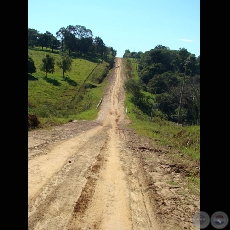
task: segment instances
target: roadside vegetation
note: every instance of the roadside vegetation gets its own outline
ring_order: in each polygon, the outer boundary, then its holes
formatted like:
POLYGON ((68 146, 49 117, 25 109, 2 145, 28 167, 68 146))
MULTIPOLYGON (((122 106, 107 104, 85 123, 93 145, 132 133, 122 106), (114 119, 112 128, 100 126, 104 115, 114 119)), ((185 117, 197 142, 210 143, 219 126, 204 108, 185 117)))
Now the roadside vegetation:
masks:
POLYGON ((69 25, 66 27, 61 27, 54 35, 48 31, 42 33, 33 28, 28 28, 28 129, 46 127, 52 125, 62 124, 72 120, 81 119, 91 120, 96 118, 98 112, 95 109, 103 94, 103 89, 106 84, 106 77, 111 69, 113 68, 116 51, 112 47, 105 45, 102 38, 98 36, 93 36, 93 32, 84 26, 78 25, 69 25))
POLYGON ((36 116, 40 124, 35 127, 28 124, 28 128, 39 128, 66 123, 72 120, 92 120, 96 118, 98 110, 95 108, 103 95, 103 89, 107 83, 106 78, 110 70, 108 63, 99 59, 92 61, 85 58, 72 58, 71 70, 67 72, 63 75, 63 69, 54 64, 54 73, 48 72, 46 77, 46 72, 40 68, 43 63, 43 59, 48 54, 54 59, 54 63, 60 63, 62 59, 59 53, 52 53, 51 50, 47 50, 43 51, 37 48, 38 49, 29 49, 28 52, 29 57, 33 60, 36 71, 34 74, 28 73, 28 114, 36 115, 36 116))
MULTIPOLYGON (((140 134, 145 134, 152 138, 158 139, 159 138, 161 139, 161 143, 167 146, 172 146, 180 150, 185 152, 195 160, 199 160, 200 144, 200 125, 196 124, 187 124, 189 123, 179 124, 174 121, 174 122, 167 119, 167 114, 164 114, 159 108, 156 102, 156 98, 158 94, 153 94, 147 91, 145 85, 138 76, 138 60, 130 58, 126 58, 125 62, 128 79, 125 84, 126 92, 126 99, 125 104, 127 113, 133 124, 132 126, 136 128, 140 134)), ((179 106, 179 98, 178 100, 178 108, 179 106)))
MULTIPOLYGON (((200 124, 185 123, 179 124, 177 122, 168 120, 166 115, 157 106, 156 100, 157 94, 153 94, 148 91, 146 85, 141 80, 138 73, 138 59, 134 58, 124 58, 125 69, 127 78, 128 78, 125 84, 126 93, 125 108, 127 115, 132 122, 128 126, 135 130, 140 135, 148 137, 152 140, 152 142, 165 148, 170 150, 167 156, 172 163, 181 164, 185 168, 189 169, 190 173, 183 179, 190 191, 199 196, 200 186, 200 124)), ((173 181, 168 183, 174 183, 173 181)))

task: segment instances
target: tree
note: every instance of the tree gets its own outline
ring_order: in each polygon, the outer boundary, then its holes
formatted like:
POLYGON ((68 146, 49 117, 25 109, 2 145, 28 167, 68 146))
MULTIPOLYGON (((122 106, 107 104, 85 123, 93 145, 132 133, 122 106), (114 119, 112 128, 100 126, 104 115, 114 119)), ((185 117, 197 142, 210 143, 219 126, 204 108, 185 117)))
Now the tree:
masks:
POLYGON ((63 52, 64 49, 64 41, 66 30, 64 27, 60 28, 56 33, 56 37, 61 39, 61 48, 63 52))
POLYGON ((28 47, 31 47, 32 48, 37 45, 38 38, 39 36, 39 32, 37 30, 30 28, 28 28, 28 47))
POLYGON ((47 46, 46 45, 46 35, 42 33, 38 35, 37 45, 42 47, 42 49, 43 51, 43 47, 47 46))
POLYGON ((75 36, 80 39, 85 38, 92 38, 93 36, 93 34, 91 30, 86 28, 85 26, 77 25, 75 26, 71 26, 72 31, 74 31, 75 36))
POLYGON ((34 61, 28 54, 28 73, 30 73, 31 74, 36 72, 36 68, 34 62, 34 61))
POLYGON ((140 102, 141 102, 144 96, 142 92, 141 93, 142 88, 141 81, 133 79, 130 79, 125 82, 125 87, 127 91, 128 92, 132 93, 132 100, 136 105, 140 102))
POLYGON ((170 88, 176 86, 180 83, 177 72, 176 74, 170 71, 166 72, 162 73, 164 74, 157 74, 152 78, 149 81, 147 85, 148 89, 147 91, 153 94, 155 94, 155 88, 157 88, 157 93, 160 94, 165 92, 170 91, 170 88))
POLYGON ((44 46, 45 48, 46 46, 46 50, 49 46, 50 48, 52 37, 53 37, 52 33, 51 33, 48 31, 45 32, 47 33, 43 33, 39 35, 38 44, 39 45, 42 47, 42 51, 44 46))
MULTIPOLYGON (((180 48, 178 49, 180 50, 176 51, 176 55, 175 55, 173 60, 172 63, 174 65, 174 69, 178 71, 180 73, 184 73, 185 69, 185 65, 187 60, 191 54, 191 53, 187 51, 188 50, 184 48, 180 48)), ((186 66, 188 67, 187 64, 186 66)))
POLYGON ((188 66, 189 75, 191 76, 200 75, 200 59, 199 55, 197 59, 196 56, 193 54, 192 53, 189 57, 190 62, 188 66))
POLYGON ((82 56, 83 52, 85 54, 87 54, 92 46, 93 41, 92 37, 87 37, 89 38, 82 38, 77 40, 79 45, 78 50, 82 56))
POLYGON ((147 85, 150 79, 151 79, 157 74, 161 74, 165 72, 164 66, 160 63, 154 63, 152 64, 147 66, 139 72, 140 79, 147 85))
POLYGON ((117 51, 115 50, 111 47, 106 47, 105 55, 106 55, 104 60, 109 63, 109 67, 112 68, 114 65, 114 59, 116 55, 117 51))
POLYGON ((60 61, 57 61, 57 66, 62 69, 63 75, 63 79, 64 77, 64 73, 69 72, 67 71, 71 71, 72 59, 71 57, 65 54, 64 56, 63 54, 60 61))
POLYGON ((71 50, 72 52, 76 46, 76 42, 77 40, 75 36, 73 35, 75 34, 73 34, 68 31, 67 31, 65 35, 64 42, 65 48, 69 49, 68 50, 69 55, 71 54, 71 50))
POLYGON ((96 51, 99 55, 103 56, 105 51, 105 45, 103 41, 100 37, 97 36, 96 38, 95 36, 94 43, 96 47, 96 51))
POLYGON ((163 74, 157 74, 153 77, 155 78, 150 79, 147 85, 148 89, 149 92, 153 94, 155 94, 155 89, 157 89, 158 93, 163 93, 168 91, 168 86, 165 78, 163 74))
POLYGON ((52 53, 54 49, 58 49, 60 47, 61 43, 56 37, 52 35, 51 37, 50 46, 51 50, 52 48, 52 53))
POLYGON ((42 63, 40 67, 40 70, 45 72, 46 73, 46 77, 47 77, 47 73, 53 73, 54 71, 55 61, 53 57, 48 54, 46 54, 46 57, 42 59, 42 63))
POLYGON ((126 49, 124 54, 123 57, 124 58, 129 58, 131 55, 131 53, 129 49, 126 49))
POLYGON ((58 37, 61 39, 62 45, 62 51, 65 51, 67 48, 70 56, 70 53, 74 51, 76 52, 80 52, 81 56, 83 52, 84 53, 87 53, 92 45, 93 40, 92 36, 92 31, 83 26, 78 25, 74 26, 70 25, 65 28, 64 27, 60 28, 58 32, 56 32, 56 37, 58 37))
MULTIPOLYGON (((185 89, 183 99, 184 97, 184 102, 185 106, 188 110, 188 114, 191 114, 194 124, 199 124, 200 118, 200 75, 196 75, 196 76, 189 77, 186 82, 186 87, 185 89)), ((190 120, 187 118, 188 121, 192 120, 190 118, 190 120)))

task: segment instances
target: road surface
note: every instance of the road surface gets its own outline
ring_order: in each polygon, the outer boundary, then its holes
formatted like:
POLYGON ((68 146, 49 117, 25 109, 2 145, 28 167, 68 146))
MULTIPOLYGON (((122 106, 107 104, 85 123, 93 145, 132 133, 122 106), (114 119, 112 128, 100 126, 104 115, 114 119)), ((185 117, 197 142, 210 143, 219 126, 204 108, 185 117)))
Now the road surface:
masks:
MULTIPOLYGON (((172 196, 177 197, 172 188, 166 186, 168 178, 161 169, 154 172, 149 172, 154 179, 154 183, 151 183, 139 152, 132 146, 139 144, 143 141, 138 135, 132 137, 132 133, 124 125, 130 122, 126 116, 124 104, 125 95, 124 88, 125 77, 121 58, 116 58, 116 65, 109 79, 110 84, 108 86, 99 109, 98 118, 93 121, 75 121, 51 130, 44 130, 30 131, 28 135, 28 153, 28 230, 86 230, 90 229, 107 230, 138 230, 185 229, 195 229, 189 219, 197 208, 191 207, 187 213, 182 209, 182 218, 179 213, 177 218, 167 216, 167 210, 159 207, 166 206, 167 198, 170 200, 172 196), (161 195, 167 197, 162 201, 161 195), (131 146, 132 141, 136 142, 131 146)), ((160 159, 155 159, 156 167, 163 164, 160 159)), ((178 203, 170 207, 178 207, 178 203)))

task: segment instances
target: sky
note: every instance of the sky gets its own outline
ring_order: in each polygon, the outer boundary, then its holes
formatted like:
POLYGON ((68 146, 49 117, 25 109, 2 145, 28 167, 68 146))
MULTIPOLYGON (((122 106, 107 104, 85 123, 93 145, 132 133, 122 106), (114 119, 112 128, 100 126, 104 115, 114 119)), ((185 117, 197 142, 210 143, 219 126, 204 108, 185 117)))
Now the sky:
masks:
POLYGON ((166 46, 171 50, 178 50, 183 47, 189 52, 197 57, 200 55, 200 0, 118 0, 114 1, 104 0, 28 0, 28 28, 35 29, 41 33, 49 32, 56 36, 56 32, 63 27, 65 28, 70 25, 74 26, 79 25, 91 30, 94 38, 99 36, 107 47, 111 47, 117 51, 117 57, 123 57, 126 49, 132 52, 145 52, 155 48, 158 45, 166 46))

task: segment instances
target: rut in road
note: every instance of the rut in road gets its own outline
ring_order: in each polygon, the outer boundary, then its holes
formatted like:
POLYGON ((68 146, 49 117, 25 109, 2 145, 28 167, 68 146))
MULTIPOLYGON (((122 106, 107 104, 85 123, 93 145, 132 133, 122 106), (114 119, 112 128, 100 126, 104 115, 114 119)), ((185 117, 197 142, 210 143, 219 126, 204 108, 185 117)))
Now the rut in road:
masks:
POLYGON ((139 229, 160 229, 156 222, 151 204, 148 197, 143 191, 145 184, 142 172, 137 159, 132 158, 132 153, 125 146, 125 137, 119 129, 119 123, 123 123, 125 118, 124 105, 124 76, 122 70, 122 60, 117 57, 116 62, 117 68, 114 68, 109 92, 105 96, 94 128, 90 129, 83 134, 80 134, 73 138, 60 144, 55 145, 49 154, 37 157, 29 162, 29 196, 29 229, 46 229, 52 230, 63 229, 67 230, 79 229, 124 230, 139 229), (50 170, 46 170, 47 166, 52 166, 50 170), (54 160, 57 164, 51 164, 54 160))

